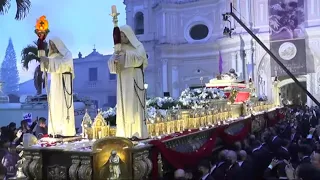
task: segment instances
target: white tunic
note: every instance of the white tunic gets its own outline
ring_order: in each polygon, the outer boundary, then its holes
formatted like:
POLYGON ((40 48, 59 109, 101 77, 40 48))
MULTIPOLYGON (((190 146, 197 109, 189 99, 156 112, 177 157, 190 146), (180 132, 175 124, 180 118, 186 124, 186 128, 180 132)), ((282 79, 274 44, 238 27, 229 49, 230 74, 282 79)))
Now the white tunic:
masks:
MULTIPOLYGON (((128 45, 122 45, 122 48, 125 53, 124 61, 123 64, 124 66, 121 72, 122 83, 123 101, 124 119, 123 117, 121 99, 120 83, 119 76, 117 78, 117 104, 116 121, 117 127, 116 132, 116 136, 121 137, 125 137, 129 138, 133 136, 140 138, 147 138, 148 134, 145 116, 145 93, 144 86, 143 76, 142 72, 147 65, 147 60, 145 51, 142 44, 135 45, 137 46, 128 45), (142 69, 138 68, 143 65, 142 69)), ((116 67, 114 61, 114 56, 112 56, 108 62, 108 66, 111 73, 116 73, 116 67)), ((132 41, 132 36, 128 35, 128 29, 124 29, 120 27, 120 30, 125 33, 128 38, 131 43, 132 41)))
POLYGON ((72 55, 69 50, 67 50, 65 46, 61 40, 56 38, 50 41, 53 41, 60 53, 60 54, 55 53, 50 55, 48 64, 41 62, 41 70, 50 73, 51 77, 51 81, 48 102, 50 99, 50 103, 48 119, 48 134, 55 135, 69 136, 73 136, 76 134, 75 127, 74 107, 73 100, 73 94, 71 86, 72 84, 72 80, 69 75, 61 74, 68 72, 73 74, 73 62, 72 55), (64 78, 65 87, 63 87, 63 78, 64 78))

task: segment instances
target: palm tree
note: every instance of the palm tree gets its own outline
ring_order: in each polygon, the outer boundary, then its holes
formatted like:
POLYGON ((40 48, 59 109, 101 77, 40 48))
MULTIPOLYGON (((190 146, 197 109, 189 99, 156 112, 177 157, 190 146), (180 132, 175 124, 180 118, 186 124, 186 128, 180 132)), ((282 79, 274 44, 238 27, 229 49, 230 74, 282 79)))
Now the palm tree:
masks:
MULTIPOLYGON (((30 0, 15 0, 16 2, 16 6, 17 8, 15 18, 17 20, 21 20, 25 18, 28 14, 31 7, 31 3, 30 0)), ((7 13, 11 6, 11 0, 0 0, 0 15, 3 15, 7 13)))
MULTIPOLYGON (((21 52, 21 59, 22 57, 21 63, 22 63, 24 68, 27 70, 29 69, 29 63, 35 60, 35 61, 40 62, 40 58, 37 56, 38 50, 38 49, 36 45, 28 45, 27 47, 23 48, 23 50, 21 52)), ((43 73, 40 68, 40 65, 38 65, 35 70, 34 73, 34 85, 37 91, 37 95, 38 95, 42 94, 42 90, 45 86, 44 80, 42 76, 43 74, 43 73)), ((48 50, 46 47, 46 55, 48 54, 48 50)))

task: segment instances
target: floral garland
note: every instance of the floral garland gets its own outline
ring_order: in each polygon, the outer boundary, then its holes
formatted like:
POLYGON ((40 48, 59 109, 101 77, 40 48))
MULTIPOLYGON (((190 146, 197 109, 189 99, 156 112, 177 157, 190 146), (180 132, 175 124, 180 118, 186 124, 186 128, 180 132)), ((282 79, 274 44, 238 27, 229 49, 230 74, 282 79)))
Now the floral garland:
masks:
POLYGON ((266 95, 264 94, 263 94, 259 96, 258 101, 267 101, 268 99, 266 95))
POLYGON ((102 112, 102 115, 106 121, 107 121, 110 126, 116 126, 116 106, 113 108, 111 107, 107 109, 108 110, 102 112))
MULTIPOLYGON (((157 116, 164 118, 169 114, 174 113, 179 109, 192 109, 207 108, 212 100, 223 100, 227 98, 224 91, 226 89, 222 90, 215 88, 196 88, 194 89, 188 88, 181 93, 180 97, 176 100, 171 97, 159 97, 151 98, 146 101, 146 110, 148 121, 154 122, 157 116)), ((111 124, 115 123, 116 107, 114 108, 110 108, 102 112, 104 118, 111 124)))

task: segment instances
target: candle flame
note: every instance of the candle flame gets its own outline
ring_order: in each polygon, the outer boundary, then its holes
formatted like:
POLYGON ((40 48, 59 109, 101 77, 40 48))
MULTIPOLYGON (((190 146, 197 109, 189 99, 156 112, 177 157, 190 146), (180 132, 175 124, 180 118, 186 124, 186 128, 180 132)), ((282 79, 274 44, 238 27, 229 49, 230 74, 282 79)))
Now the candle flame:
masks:
POLYGON ((42 16, 38 19, 37 19, 35 27, 36 29, 36 31, 43 32, 48 31, 49 27, 48 20, 47 22, 46 16, 42 16))

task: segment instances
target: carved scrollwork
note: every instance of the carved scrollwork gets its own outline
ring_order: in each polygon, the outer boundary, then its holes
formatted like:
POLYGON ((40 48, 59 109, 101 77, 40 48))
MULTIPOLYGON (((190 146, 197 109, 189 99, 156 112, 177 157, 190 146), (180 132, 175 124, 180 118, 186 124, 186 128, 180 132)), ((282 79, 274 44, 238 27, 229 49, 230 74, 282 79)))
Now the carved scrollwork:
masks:
POLYGON ((78 172, 80 165, 80 161, 81 163, 80 159, 72 159, 72 164, 69 169, 69 176, 70 180, 76 180, 80 179, 78 177, 78 172))
POLYGON ((63 180, 67 179, 67 168, 63 166, 55 165, 51 166, 50 165, 47 169, 48 175, 48 179, 51 180, 63 180))
POLYGON ((145 152, 142 159, 145 163, 147 166, 146 176, 147 176, 151 173, 152 169, 152 162, 149 158, 149 153, 150 152, 146 151, 145 152))
POLYGON ((28 177, 32 177, 29 170, 29 166, 32 161, 32 156, 30 155, 26 155, 24 156, 25 160, 23 161, 22 170, 24 175, 28 177))
POLYGON ((85 159, 81 161, 81 165, 78 170, 78 174, 79 180, 91 180, 92 178, 92 171, 91 162, 90 160, 86 158, 87 159, 85 159))
POLYGON ((149 151, 145 151, 137 153, 134 156, 133 171, 134 169, 134 179, 147 179, 152 170, 152 163, 150 159, 149 158, 149 151))
POLYGON ((145 176, 147 172, 147 168, 148 168, 146 163, 143 160, 143 154, 144 153, 140 152, 136 154, 135 153, 133 165, 134 175, 134 179, 143 179, 145 176))
POLYGON ((41 157, 39 156, 34 156, 32 161, 29 166, 29 170, 30 174, 33 179, 38 180, 42 179, 42 166, 41 157))

